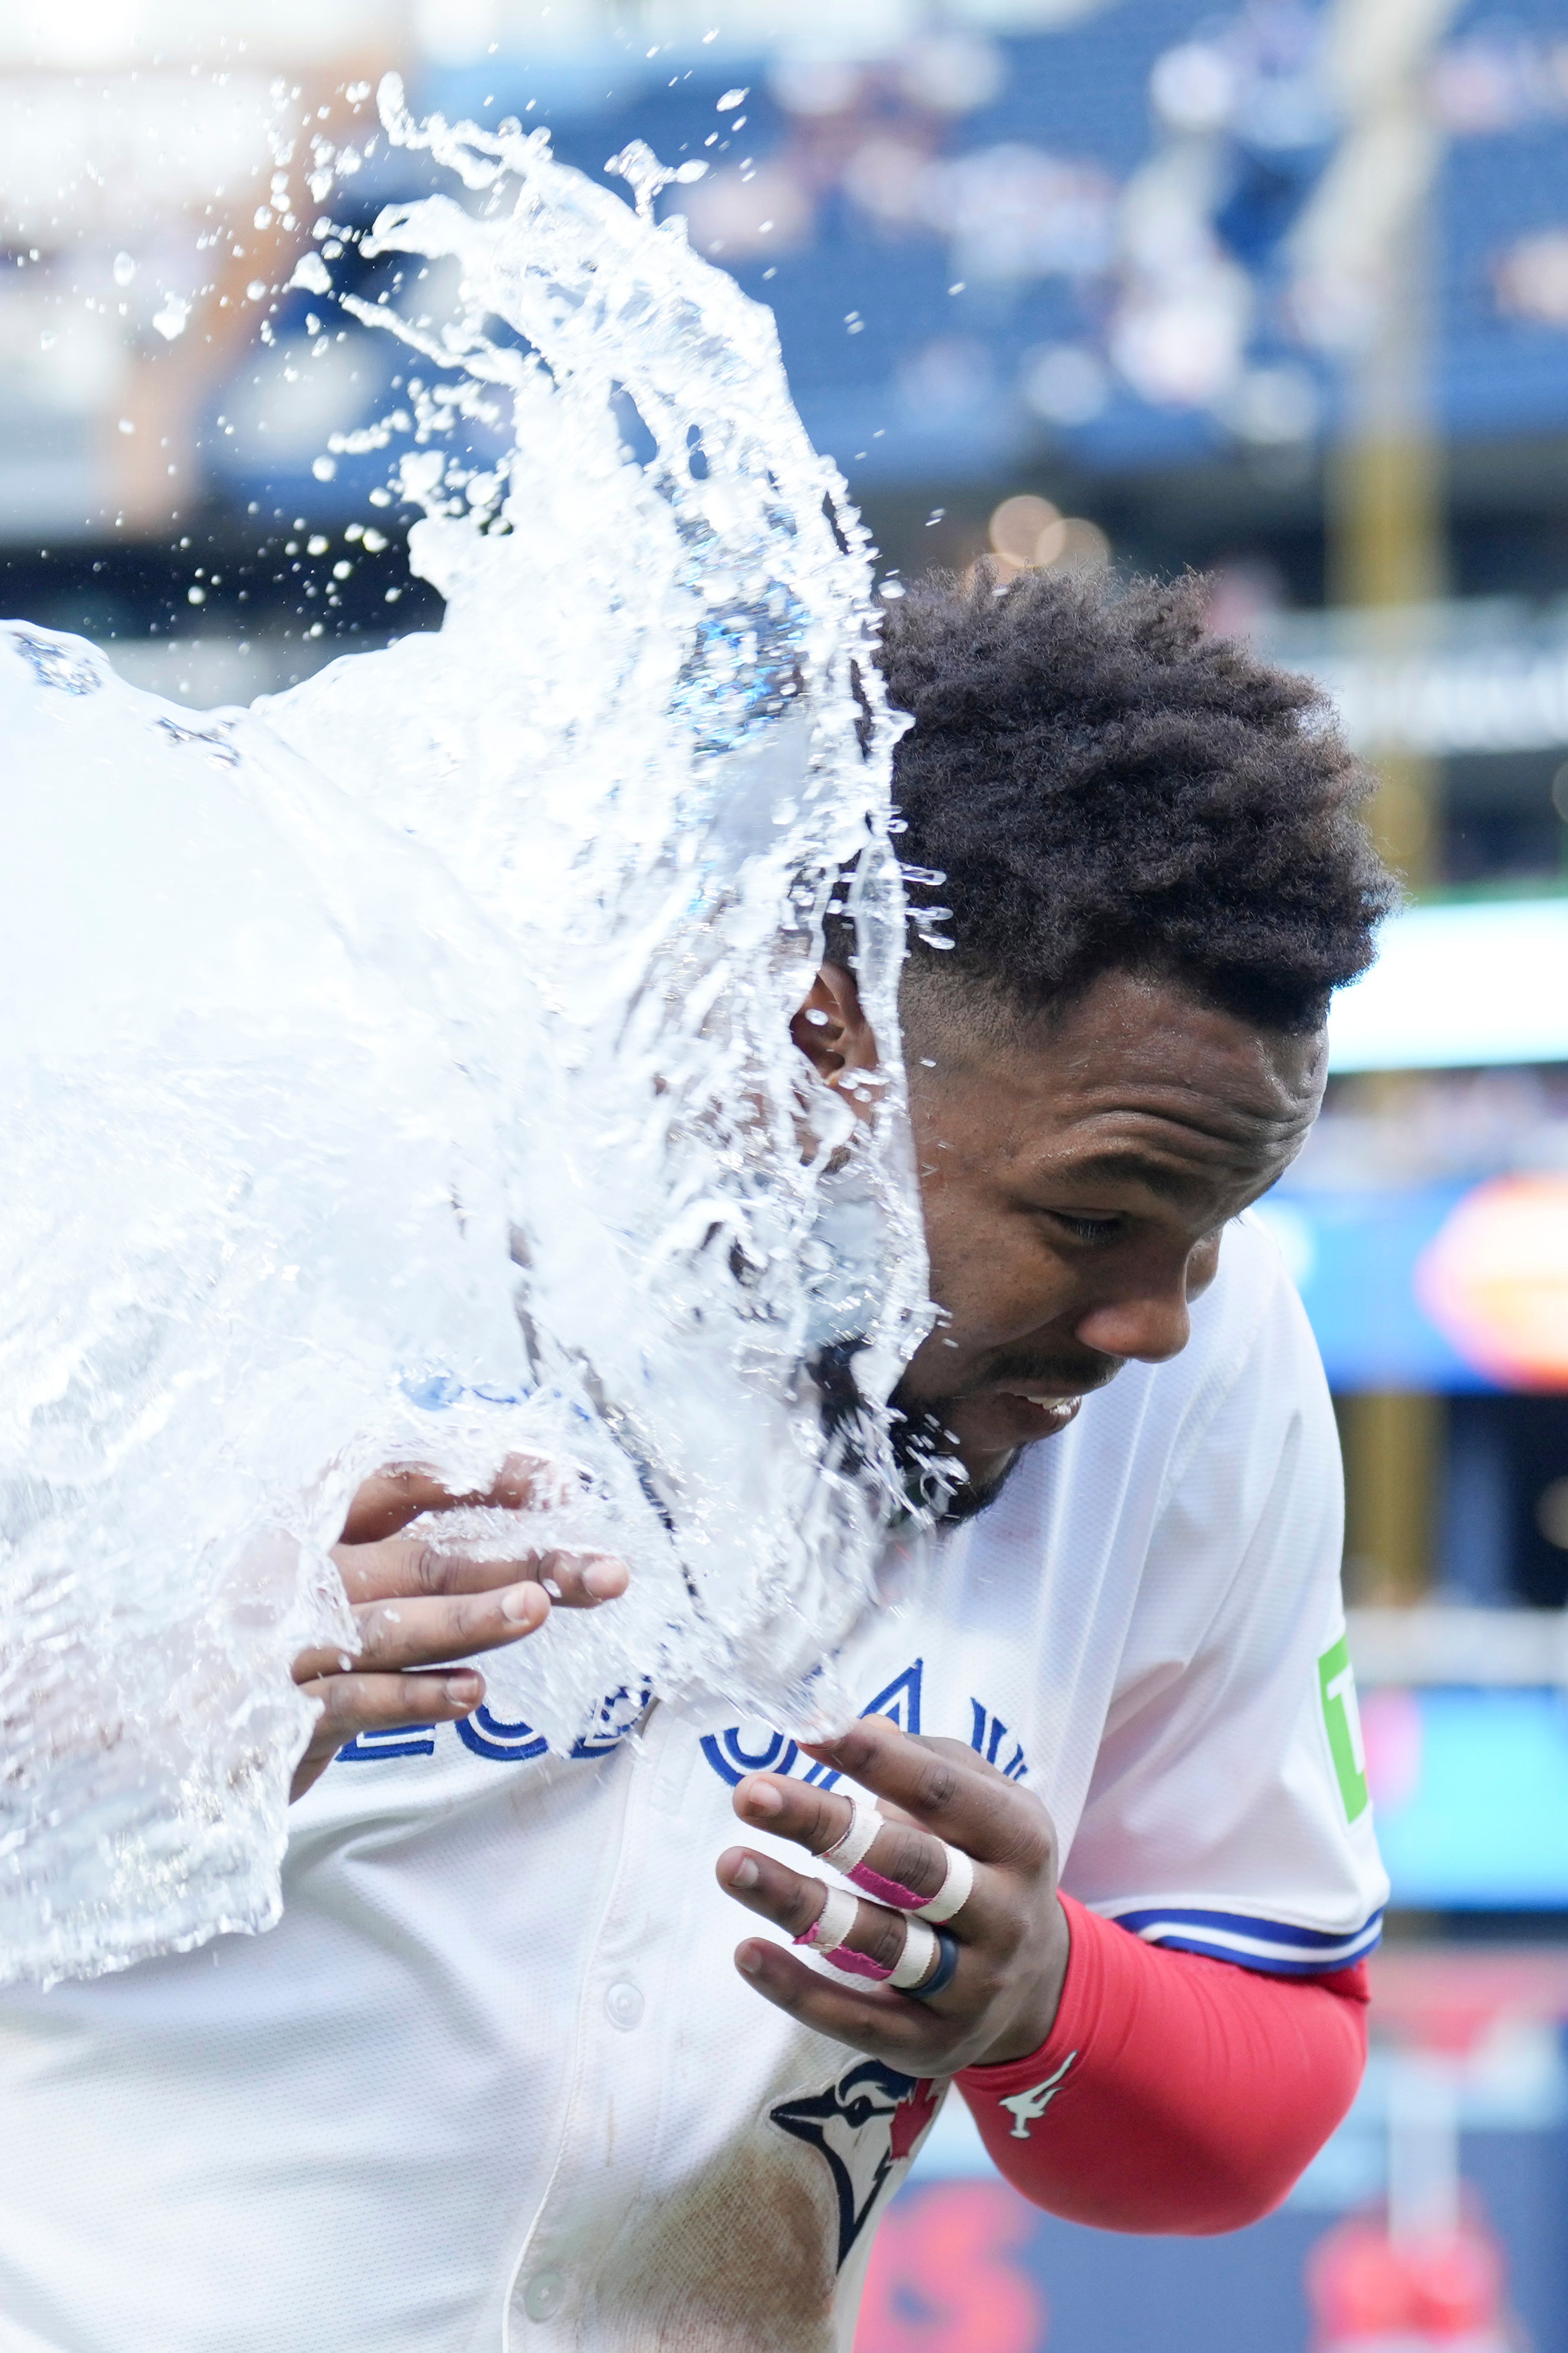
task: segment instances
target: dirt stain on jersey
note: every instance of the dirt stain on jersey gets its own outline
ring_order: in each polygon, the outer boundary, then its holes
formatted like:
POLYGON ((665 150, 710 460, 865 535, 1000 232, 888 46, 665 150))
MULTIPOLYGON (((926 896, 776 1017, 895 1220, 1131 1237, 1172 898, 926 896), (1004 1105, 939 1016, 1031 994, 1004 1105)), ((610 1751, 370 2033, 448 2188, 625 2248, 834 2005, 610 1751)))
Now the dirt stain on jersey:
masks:
POLYGON ((635 2353, 835 2353, 836 2220, 830 2185, 814 2176, 804 2150, 768 2147, 753 2123, 689 2186, 635 2211, 612 2247, 595 2284, 585 2341, 635 2353))

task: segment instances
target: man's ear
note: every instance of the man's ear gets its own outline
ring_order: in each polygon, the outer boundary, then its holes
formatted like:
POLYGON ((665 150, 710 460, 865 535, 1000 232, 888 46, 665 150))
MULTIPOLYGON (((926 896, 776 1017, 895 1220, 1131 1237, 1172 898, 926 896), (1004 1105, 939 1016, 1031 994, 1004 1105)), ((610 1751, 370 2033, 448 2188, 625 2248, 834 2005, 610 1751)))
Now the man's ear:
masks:
POLYGON ((862 1010, 855 977, 844 967, 827 961, 822 965, 807 997, 791 1023, 791 1039, 810 1061, 821 1081, 839 1091, 860 1117, 868 1115, 877 1098, 873 1090, 864 1092, 844 1082, 878 1069, 879 1059, 875 1036, 862 1010))

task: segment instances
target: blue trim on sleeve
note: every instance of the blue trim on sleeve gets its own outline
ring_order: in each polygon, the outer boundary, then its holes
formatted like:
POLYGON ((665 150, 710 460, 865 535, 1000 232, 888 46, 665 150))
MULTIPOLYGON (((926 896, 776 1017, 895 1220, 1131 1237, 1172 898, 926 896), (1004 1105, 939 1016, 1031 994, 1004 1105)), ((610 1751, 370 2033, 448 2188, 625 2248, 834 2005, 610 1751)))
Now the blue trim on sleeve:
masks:
POLYGON ((1172 1905, 1123 1912, 1106 1911, 1102 1915, 1149 1943, 1228 1961, 1268 1974, 1303 1976, 1323 1974, 1355 1965, 1374 1948, 1382 1936, 1382 1909, 1350 1934, 1315 1929, 1256 1915, 1172 1905))

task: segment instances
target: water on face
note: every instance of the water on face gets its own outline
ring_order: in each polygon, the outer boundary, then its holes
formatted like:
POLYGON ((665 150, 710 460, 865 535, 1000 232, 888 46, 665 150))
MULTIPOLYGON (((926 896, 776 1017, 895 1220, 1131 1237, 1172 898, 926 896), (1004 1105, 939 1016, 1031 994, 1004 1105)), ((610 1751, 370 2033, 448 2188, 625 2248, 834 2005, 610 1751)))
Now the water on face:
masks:
POLYGON ((288 1670, 307 1640, 353 1641, 328 1553, 359 1480, 384 1461, 422 1462, 467 1493, 519 1452, 567 1466, 536 1540, 615 1549, 632 1565, 631 1592, 487 1661, 490 1720, 564 1750, 613 1738, 647 1703, 713 1697, 799 1732, 844 1714, 832 1653, 866 1609, 896 1493, 884 1402, 928 1317, 894 1012, 904 913, 887 803, 892 730, 869 657, 869 569, 861 529, 791 408, 771 318, 651 214, 660 173, 641 149, 618 159, 637 204, 554 163, 544 137, 411 122, 389 81, 383 119, 452 186, 382 216, 378 246, 444 266, 453 301, 436 320, 362 305, 369 323, 412 344, 401 488, 423 505, 411 558, 447 600, 442 630, 342 660, 287 696, 199 718, 117 683, 94 649, 18 623, 0 631, 9 916, 1 932, 0 1107, 9 1205, 0 1232, 0 1967, 24 1978, 94 1971, 275 1917, 289 1776, 310 1722, 288 1670), (815 970, 830 902, 854 917, 858 984, 883 1054, 860 1121, 814 1080, 787 1028, 815 970))

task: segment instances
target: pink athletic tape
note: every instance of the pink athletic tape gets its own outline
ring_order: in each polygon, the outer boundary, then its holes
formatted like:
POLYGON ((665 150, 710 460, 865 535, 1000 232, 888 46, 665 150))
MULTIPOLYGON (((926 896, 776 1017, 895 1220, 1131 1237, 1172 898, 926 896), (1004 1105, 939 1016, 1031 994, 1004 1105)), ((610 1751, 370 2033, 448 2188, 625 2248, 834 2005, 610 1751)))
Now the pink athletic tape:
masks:
POLYGON ((885 1877, 867 1863, 858 1863, 847 1873, 848 1879, 870 1896, 892 1908, 906 1912, 917 1912, 926 1900, 905 1885, 885 1877))
POLYGON ((894 1974, 893 1969, 868 1955, 840 1944, 827 1951, 824 1957, 829 1964, 844 1972, 884 1982, 894 1974))

